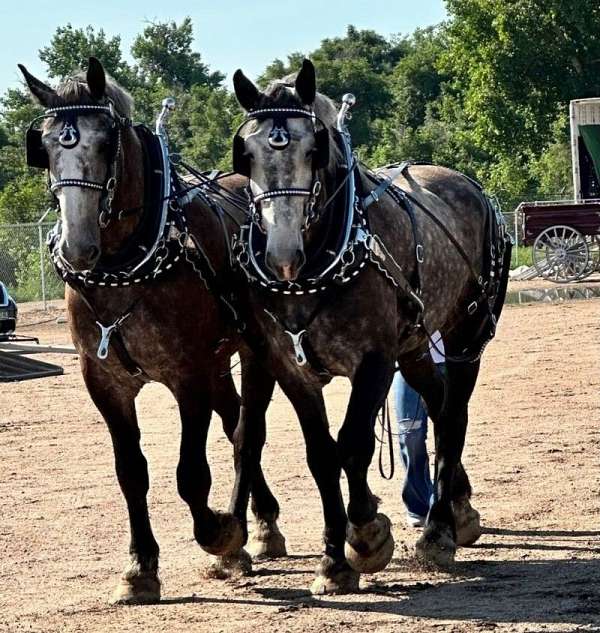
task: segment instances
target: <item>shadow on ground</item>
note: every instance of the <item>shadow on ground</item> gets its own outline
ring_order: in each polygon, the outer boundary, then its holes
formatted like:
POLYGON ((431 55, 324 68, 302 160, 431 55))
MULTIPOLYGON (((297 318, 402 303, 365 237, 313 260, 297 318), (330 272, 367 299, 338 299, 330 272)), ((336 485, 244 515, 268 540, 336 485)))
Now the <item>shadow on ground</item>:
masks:
MULTIPOLYGON (((278 612, 309 608, 364 613, 376 613, 443 620, 492 622, 551 623, 587 625, 586 631, 600 632, 600 559, 560 558, 544 560, 495 561, 485 560, 458 562, 453 568, 453 576, 448 580, 427 582, 389 583, 385 584, 366 578, 365 587, 358 596, 314 598, 305 590, 258 586, 252 589, 262 597, 255 599, 220 599, 197 597, 175 598, 164 600, 164 604, 192 602, 205 603, 222 603, 273 606, 278 612), (380 600, 366 600, 360 595, 381 596, 380 600)), ((480 548, 491 549, 502 547, 527 550, 533 546, 537 549, 564 550, 566 556, 571 551, 598 551, 598 547, 574 547, 575 543, 582 543, 581 539, 598 539, 600 531, 583 531, 579 532, 487 529, 486 534, 502 537, 514 537, 519 541, 513 544, 487 542, 480 548)))

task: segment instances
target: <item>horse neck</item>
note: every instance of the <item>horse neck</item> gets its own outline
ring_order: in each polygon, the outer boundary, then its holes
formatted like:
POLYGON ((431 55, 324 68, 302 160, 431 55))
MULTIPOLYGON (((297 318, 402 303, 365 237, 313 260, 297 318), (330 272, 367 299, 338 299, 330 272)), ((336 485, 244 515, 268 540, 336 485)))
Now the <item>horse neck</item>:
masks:
POLYGON ((133 209, 139 209, 121 219, 113 219, 107 228, 102 230, 102 250, 110 254, 115 254, 136 229, 142 217, 144 201, 144 162, 143 151, 140 140, 132 128, 122 130, 121 149, 121 154, 118 160, 117 173, 117 184, 112 205, 114 211, 133 209))

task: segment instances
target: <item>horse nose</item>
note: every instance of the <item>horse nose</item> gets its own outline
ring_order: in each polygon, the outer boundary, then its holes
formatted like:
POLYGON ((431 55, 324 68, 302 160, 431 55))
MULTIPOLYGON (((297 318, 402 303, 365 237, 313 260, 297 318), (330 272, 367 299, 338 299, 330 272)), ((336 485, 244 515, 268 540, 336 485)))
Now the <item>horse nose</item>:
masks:
POLYGON ((275 275, 279 281, 294 281, 297 277, 306 260, 304 252, 300 249, 296 249, 293 255, 288 257, 276 258, 269 251, 266 255, 266 265, 275 275))
POLYGON ((94 268, 100 256, 100 250, 95 244, 91 244, 75 249, 64 246, 62 250, 62 254, 65 260, 77 271, 90 270, 94 268))

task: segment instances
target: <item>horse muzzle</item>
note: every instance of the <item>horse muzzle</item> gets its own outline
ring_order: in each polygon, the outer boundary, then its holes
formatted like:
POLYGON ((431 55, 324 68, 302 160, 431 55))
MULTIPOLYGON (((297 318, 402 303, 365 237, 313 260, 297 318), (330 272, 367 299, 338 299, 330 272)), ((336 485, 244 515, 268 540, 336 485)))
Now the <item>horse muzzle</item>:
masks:
POLYGON ((76 247, 72 247, 67 244, 62 244, 59 249, 60 256, 69 267, 76 272, 82 272, 88 270, 93 270, 100 257, 100 250, 97 245, 90 242, 76 247))
POLYGON ((267 250, 265 261, 266 265, 276 277, 280 281, 295 281, 305 263, 306 259, 304 252, 298 249, 284 256, 275 256, 267 250))

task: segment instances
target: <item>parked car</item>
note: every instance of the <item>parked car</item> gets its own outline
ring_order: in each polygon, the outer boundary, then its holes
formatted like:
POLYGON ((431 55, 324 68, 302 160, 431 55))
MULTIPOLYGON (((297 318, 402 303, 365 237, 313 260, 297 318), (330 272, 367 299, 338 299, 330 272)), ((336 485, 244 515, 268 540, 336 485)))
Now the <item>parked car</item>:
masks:
POLYGON ((17 307, 16 303, 9 294, 4 284, 0 281, 0 338, 5 337, 14 332, 16 326, 17 312, 17 307))

